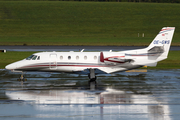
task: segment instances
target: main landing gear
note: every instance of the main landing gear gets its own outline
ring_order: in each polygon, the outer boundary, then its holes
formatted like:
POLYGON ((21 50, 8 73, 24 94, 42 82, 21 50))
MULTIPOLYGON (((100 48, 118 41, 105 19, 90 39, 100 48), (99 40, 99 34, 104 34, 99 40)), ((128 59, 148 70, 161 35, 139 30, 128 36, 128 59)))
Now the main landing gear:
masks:
POLYGON ((89 81, 90 90, 95 90, 95 88, 97 84, 96 80, 97 76, 96 78, 94 69, 90 69, 89 68, 90 72, 88 76, 90 80, 89 81))

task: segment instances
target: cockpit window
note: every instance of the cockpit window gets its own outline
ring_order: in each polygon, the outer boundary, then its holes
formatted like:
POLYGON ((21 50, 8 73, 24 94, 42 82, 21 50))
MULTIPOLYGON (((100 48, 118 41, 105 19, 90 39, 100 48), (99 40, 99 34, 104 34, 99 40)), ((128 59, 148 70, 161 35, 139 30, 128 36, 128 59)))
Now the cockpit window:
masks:
POLYGON ((40 56, 38 56, 37 60, 40 60, 40 56))
POLYGON ((37 60, 35 59, 40 60, 40 56, 32 55, 27 58, 25 59, 28 60, 37 60))
POLYGON ((32 55, 28 57, 27 56, 26 60, 30 60, 35 56, 33 55, 32 55))
POLYGON ((35 56, 31 59, 33 60, 36 60, 37 56, 35 56))

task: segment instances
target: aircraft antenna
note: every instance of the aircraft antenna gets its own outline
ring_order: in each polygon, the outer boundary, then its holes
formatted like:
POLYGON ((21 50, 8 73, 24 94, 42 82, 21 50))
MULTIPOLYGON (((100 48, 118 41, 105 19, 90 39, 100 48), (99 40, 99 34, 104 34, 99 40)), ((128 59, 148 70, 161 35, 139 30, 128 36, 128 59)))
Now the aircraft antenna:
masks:
POLYGON ((83 52, 85 50, 83 49, 80 51, 83 52))

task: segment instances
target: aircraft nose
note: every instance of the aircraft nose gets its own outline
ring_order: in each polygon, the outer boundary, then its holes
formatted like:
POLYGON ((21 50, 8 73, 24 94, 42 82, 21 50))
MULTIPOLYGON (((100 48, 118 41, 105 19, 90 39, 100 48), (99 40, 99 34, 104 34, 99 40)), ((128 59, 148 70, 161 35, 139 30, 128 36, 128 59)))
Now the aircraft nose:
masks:
POLYGON ((5 65, 5 69, 9 70, 16 69, 16 65, 14 64, 10 64, 6 66, 5 65))

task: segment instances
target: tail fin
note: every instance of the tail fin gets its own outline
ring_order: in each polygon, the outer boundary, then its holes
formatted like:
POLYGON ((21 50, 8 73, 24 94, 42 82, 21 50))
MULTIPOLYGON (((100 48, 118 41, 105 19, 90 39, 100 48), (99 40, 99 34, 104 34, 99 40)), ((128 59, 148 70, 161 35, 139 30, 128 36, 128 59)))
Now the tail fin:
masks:
POLYGON ((148 48, 148 54, 154 54, 158 55, 158 60, 156 61, 160 61, 167 58, 169 51, 173 36, 175 28, 176 27, 166 27, 162 28, 158 35, 155 38, 148 47, 147 50, 148 48))

